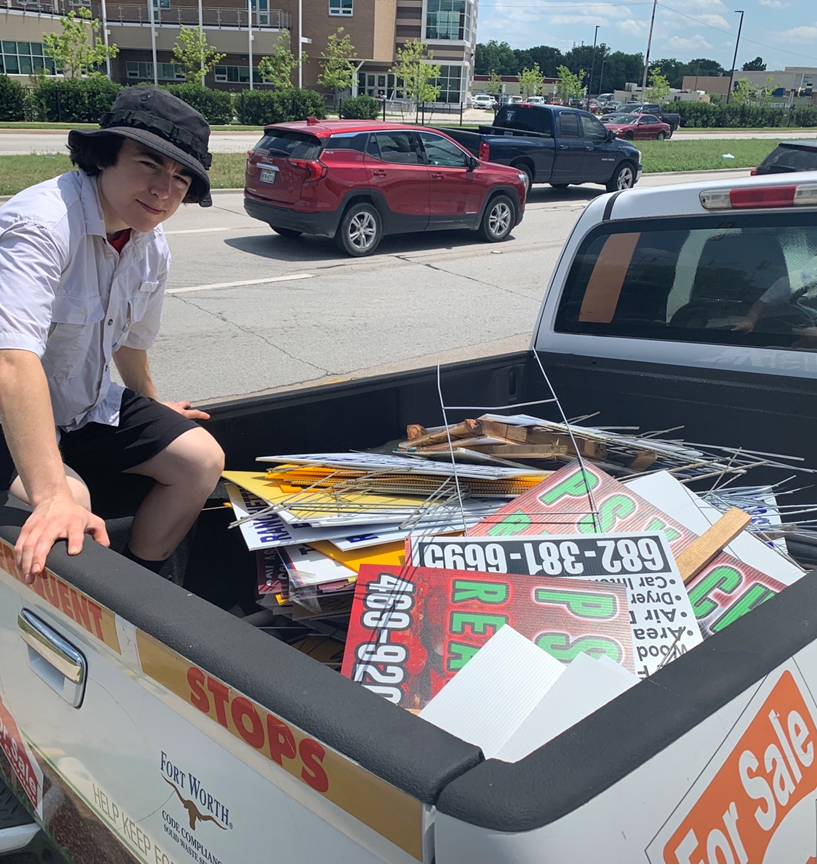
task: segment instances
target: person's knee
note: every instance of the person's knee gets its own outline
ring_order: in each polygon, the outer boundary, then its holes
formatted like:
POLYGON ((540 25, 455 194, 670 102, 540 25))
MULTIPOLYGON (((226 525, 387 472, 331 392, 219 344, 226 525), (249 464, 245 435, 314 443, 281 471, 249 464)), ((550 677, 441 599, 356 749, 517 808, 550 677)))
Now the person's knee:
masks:
POLYGON ((179 446, 183 460, 201 481, 205 485, 212 489, 216 484, 224 470, 225 460, 224 452, 212 435, 202 428, 198 428, 187 433, 178 440, 179 446))

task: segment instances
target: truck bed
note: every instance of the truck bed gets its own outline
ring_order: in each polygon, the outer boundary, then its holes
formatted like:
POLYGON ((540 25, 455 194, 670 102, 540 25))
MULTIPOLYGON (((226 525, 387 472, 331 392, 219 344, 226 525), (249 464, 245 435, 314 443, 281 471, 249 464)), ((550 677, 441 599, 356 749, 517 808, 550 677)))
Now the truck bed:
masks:
MULTIPOLYGON (((817 603, 817 581, 810 575, 517 764, 484 759, 479 750, 403 711, 225 611, 252 598, 255 582, 254 562, 237 531, 226 530, 232 513, 217 506, 203 513, 191 549, 184 588, 177 587, 90 542, 80 557, 67 557, 63 543, 56 546, 48 561, 53 572, 136 629, 363 769, 366 779, 379 779, 410 801, 436 809, 436 861, 566 861, 557 844, 532 840, 558 821, 575 819, 579 809, 616 809, 608 803, 667 749, 684 752, 679 740, 817 638, 817 622, 809 612, 817 603)), ((599 410, 594 425, 635 424, 645 429, 666 429, 683 423, 685 439, 773 450, 782 419, 813 468, 817 465, 810 443, 817 413, 814 381, 785 382, 744 374, 713 380, 699 370, 664 370, 613 362, 603 366, 580 358, 548 357, 542 359, 569 418, 599 410), (724 409, 726 387, 732 409, 724 409)), ((225 448, 228 469, 256 469, 255 457, 265 454, 366 449, 402 436, 408 423, 438 424, 442 421, 435 369, 419 370, 213 405, 208 427, 225 448)), ((480 406, 474 411, 449 412, 448 422, 481 413, 481 409, 546 399, 551 395, 531 352, 522 352, 444 366, 440 374, 446 404, 480 406)), ((26 513, 12 500, 0 509, 0 537, 13 544, 26 513)), ((138 490, 135 484, 130 497, 109 492, 110 516, 120 520, 138 490)), ((383 820, 369 824, 416 859, 420 848, 406 845, 383 820)), ((522 407, 520 411, 557 419, 553 405, 522 407)), ((620 838, 607 861, 624 861, 620 838)), ((9 765, 0 754, 0 772, 9 776, 9 765)), ((426 842, 425 858, 435 855, 426 842)))

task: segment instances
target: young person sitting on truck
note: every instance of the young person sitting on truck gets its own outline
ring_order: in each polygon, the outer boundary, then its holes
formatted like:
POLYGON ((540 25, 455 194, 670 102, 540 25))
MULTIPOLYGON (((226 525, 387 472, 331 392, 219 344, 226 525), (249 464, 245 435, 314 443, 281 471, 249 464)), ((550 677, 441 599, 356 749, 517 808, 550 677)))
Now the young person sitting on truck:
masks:
POLYGON ((69 151, 76 170, 24 190, 0 209, 0 487, 30 504, 33 511, 24 524, 15 549, 17 564, 29 584, 44 570, 46 557, 54 542, 66 538, 69 554, 79 554, 86 534, 108 546, 105 522, 93 513, 86 477, 110 478, 121 472, 146 476, 156 481, 136 513, 124 555, 157 572, 186 534, 223 470, 223 452, 212 436, 194 421, 210 417, 186 401, 159 403, 146 354, 157 335, 170 260, 169 250, 160 224, 172 216, 182 202, 210 205, 208 124, 198 112, 171 94, 153 87, 127 87, 95 130, 69 133, 69 151), (110 381, 109 363, 113 360, 125 386, 110 381))
MULTIPOLYGON (((754 331, 761 319, 768 316, 772 316, 790 306, 796 305, 798 300, 817 288, 817 268, 812 267, 793 272, 788 276, 781 277, 753 304, 746 316, 732 326, 732 331, 750 333, 754 331), (798 289, 793 289, 793 283, 801 285, 798 289)), ((792 327, 792 333, 801 337, 812 337, 817 335, 817 327, 792 327)))

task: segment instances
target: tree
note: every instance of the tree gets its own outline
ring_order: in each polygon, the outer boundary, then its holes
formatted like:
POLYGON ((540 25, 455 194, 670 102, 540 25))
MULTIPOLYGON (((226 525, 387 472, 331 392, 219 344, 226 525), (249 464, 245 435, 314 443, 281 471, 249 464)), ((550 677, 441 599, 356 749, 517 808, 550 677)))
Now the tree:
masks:
POLYGON ((740 78, 735 85, 731 97, 731 102, 738 104, 745 104, 756 100, 758 93, 758 88, 747 78, 740 78))
POLYGON ((487 43, 478 43, 475 48, 475 74, 488 74, 490 70, 496 70, 499 75, 516 75, 519 68, 515 52, 507 42, 499 42, 490 39, 487 43))
POLYGON ((576 74, 572 73, 567 67, 562 65, 558 67, 557 72, 559 80, 557 84, 557 92, 562 102, 568 102, 570 98, 583 94, 585 73, 582 69, 576 74))
POLYGON ((487 82, 487 91, 492 94, 501 94, 503 90, 503 84, 501 76, 494 70, 491 70, 487 82))
POLYGON ((433 59, 433 53, 427 46, 418 39, 406 42, 402 47, 397 49, 397 63, 388 71, 403 83, 401 89, 406 97, 416 104, 435 101, 441 90, 440 84, 431 83, 441 75, 441 67, 427 62, 433 59))
POLYGON ((758 90, 758 99, 765 104, 770 103, 773 99, 775 90, 777 90, 777 84, 773 75, 768 75, 765 83, 763 87, 758 90))
MULTIPOLYGON (((258 72, 264 80, 279 88, 290 88, 292 84, 292 73, 299 63, 299 59, 291 52, 291 42, 289 32, 284 29, 273 53, 262 58, 258 64, 258 72)), ((304 62, 308 59, 306 52, 302 52, 300 56, 300 62, 304 62)))
POLYGON ((656 66, 651 69, 649 77, 649 85, 646 90, 644 96, 644 101, 660 104, 670 96, 671 88, 667 77, 663 75, 660 68, 656 66))
POLYGON ((522 96, 526 98, 536 95, 539 90, 541 90, 543 83, 543 75, 537 63, 534 63, 532 68, 526 68, 521 71, 519 75, 519 85, 522 96))
POLYGON ((99 20, 93 18, 90 9, 79 7, 78 14, 73 10, 61 19, 63 34, 43 34, 43 54, 54 60, 55 66, 62 71, 66 78, 93 74, 109 58, 115 57, 120 50, 114 43, 106 47, 101 41, 93 47, 90 40, 92 30, 99 27, 99 20))
POLYGON ((178 64, 184 67, 185 79, 192 84, 199 81, 212 71, 226 55, 209 46, 206 34, 194 28, 188 28, 181 26, 179 32, 177 41, 173 46, 172 52, 173 60, 178 64))
POLYGON ((763 61, 762 57, 758 56, 755 59, 743 64, 742 71, 766 71, 767 66, 763 61))
POLYGON ((336 32, 328 37, 326 50, 321 55, 322 71, 318 77, 317 82, 324 86, 333 88, 335 92, 335 101, 337 106, 340 92, 351 88, 354 80, 355 71, 354 60, 356 56, 356 50, 350 39, 349 35, 345 33, 344 27, 339 27, 336 32))
MULTIPOLYGON (((526 50, 526 59, 523 63, 520 56, 520 69, 526 66, 530 67, 536 62, 542 71, 543 76, 548 77, 556 77, 556 71, 559 65, 564 64, 564 57, 559 49, 544 45, 540 45, 526 50)), ((523 53, 517 50, 517 57, 523 53)))

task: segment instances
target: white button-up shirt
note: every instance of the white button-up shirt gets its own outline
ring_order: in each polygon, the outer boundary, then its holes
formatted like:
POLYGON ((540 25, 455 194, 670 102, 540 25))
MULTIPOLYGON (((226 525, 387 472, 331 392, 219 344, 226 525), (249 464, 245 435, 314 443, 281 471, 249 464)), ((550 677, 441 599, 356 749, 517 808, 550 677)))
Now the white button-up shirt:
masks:
POLYGON ((122 346, 148 350, 157 336, 170 261, 169 249, 161 226, 146 234, 133 230, 121 256, 108 244, 96 180, 78 169, 24 190, 0 208, 0 349, 24 349, 39 355, 48 380, 56 426, 65 431, 76 430, 90 421, 117 426, 123 386, 111 382, 109 368, 113 353, 122 346))

